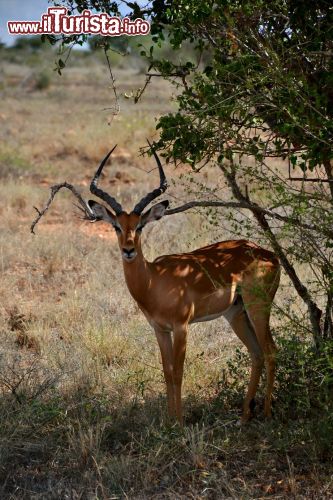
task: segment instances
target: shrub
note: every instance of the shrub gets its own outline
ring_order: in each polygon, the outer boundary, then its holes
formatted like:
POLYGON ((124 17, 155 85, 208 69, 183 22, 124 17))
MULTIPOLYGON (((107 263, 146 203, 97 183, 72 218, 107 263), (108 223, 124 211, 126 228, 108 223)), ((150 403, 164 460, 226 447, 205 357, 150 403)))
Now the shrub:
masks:
POLYGON ((51 81, 50 75, 46 71, 42 71, 38 73, 37 73, 34 80, 34 89, 37 90, 44 90, 50 87, 51 81))
POLYGON ((14 47, 15 49, 24 50, 32 52, 35 52, 44 49, 48 49, 48 45, 43 43, 41 36, 37 35, 33 35, 35 36, 22 36, 17 38, 15 42, 14 47))

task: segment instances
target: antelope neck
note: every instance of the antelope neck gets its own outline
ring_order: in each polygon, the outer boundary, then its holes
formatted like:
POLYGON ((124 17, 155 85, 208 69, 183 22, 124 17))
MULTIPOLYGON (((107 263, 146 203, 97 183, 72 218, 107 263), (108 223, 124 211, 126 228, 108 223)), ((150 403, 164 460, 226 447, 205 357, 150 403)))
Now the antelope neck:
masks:
POLYGON ((128 262, 123 259, 123 264, 124 274, 127 286, 133 298, 139 303, 143 303, 144 295, 142 292, 148 290, 150 281, 150 269, 148 261, 144 257, 142 251, 141 246, 138 246, 137 251, 137 255, 132 262, 128 262))

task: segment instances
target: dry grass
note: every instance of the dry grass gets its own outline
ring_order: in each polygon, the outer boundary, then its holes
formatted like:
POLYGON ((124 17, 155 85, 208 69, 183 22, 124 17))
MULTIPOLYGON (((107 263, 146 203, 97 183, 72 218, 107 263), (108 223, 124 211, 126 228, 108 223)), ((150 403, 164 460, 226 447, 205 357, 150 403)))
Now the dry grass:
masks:
MULTIPOLYGON (((124 283, 118 250, 111 227, 89 224, 73 218, 72 197, 62 192, 50 212, 38 226, 36 237, 28 232, 34 213, 32 206, 41 206, 47 195, 47 185, 66 179, 80 185, 85 194, 91 174, 108 148, 118 141, 119 145, 103 183, 129 208, 156 179, 155 173, 147 175, 143 172, 154 168, 154 160, 138 157, 139 146, 145 146, 145 137, 154 137, 155 117, 171 108, 165 83, 152 83, 149 94, 138 104, 122 98, 120 115, 112 120, 102 109, 114 105, 105 68, 99 65, 68 69, 61 78, 54 75, 50 88, 42 92, 27 90, 22 83, 31 69, 5 64, 2 69, 1 145, 0 149, 1 203, 0 264, 1 269, 0 370, 0 498, 177 498, 313 498, 314 492, 321 498, 332 496, 332 481, 327 464, 306 458, 313 443, 295 439, 298 430, 286 429, 278 420, 266 424, 258 418, 245 429, 237 426, 242 395, 242 373, 237 397, 229 406, 220 404, 221 371, 239 344, 225 324, 219 321, 192 327, 186 362, 184 396, 187 427, 183 430, 166 422, 163 380, 157 345, 150 328, 130 296, 124 283)), ((203 218, 195 214, 167 218, 152 226, 145 235, 144 246, 147 257, 151 259, 161 253, 181 251, 199 246, 222 236, 202 226, 203 218)), ((129 70, 117 71, 120 93, 129 92, 142 85, 144 76, 129 70)), ((183 197, 182 189, 174 185, 170 190, 170 197, 183 197)), ((169 168, 169 177, 178 175, 169 168)), ((281 292, 280 305, 286 299, 281 292)))

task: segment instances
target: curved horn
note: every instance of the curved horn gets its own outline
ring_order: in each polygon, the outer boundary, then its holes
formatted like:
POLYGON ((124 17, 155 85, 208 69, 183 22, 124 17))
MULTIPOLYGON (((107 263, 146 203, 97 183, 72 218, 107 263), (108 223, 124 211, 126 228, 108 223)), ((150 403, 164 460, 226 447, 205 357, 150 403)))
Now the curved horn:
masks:
POLYGON ((145 207, 152 201, 159 196, 165 192, 168 186, 165 174, 159 158, 148 139, 147 140, 149 145, 155 158, 156 162, 158 166, 160 178, 160 186, 149 193, 139 201, 133 209, 133 213, 140 215, 145 207))
POLYGON ((113 209, 116 215, 120 215, 123 211, 122 206, 112 197, 110 195, 99 188, 97 186, 102 170, 110 156, 117 146, 117 144, 106 156, 102 161, 95 175, 90 184, 90 189, 91 193, 102 199, 104 201, 113 209))

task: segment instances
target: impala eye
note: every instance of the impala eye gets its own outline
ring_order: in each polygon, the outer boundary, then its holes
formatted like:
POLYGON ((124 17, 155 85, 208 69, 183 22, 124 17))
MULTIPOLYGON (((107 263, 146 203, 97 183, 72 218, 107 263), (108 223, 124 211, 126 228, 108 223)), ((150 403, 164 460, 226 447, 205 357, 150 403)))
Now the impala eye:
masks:
POLYGON ((143 228, 143 226, 139 226, 136 228, 136 232, 137 232, 141 233, 143 228))
POLYGON ((115 225, 116 226, 113 226, 116 232, 119 233, 121 232, 121 228, 120 227, 115 225))

